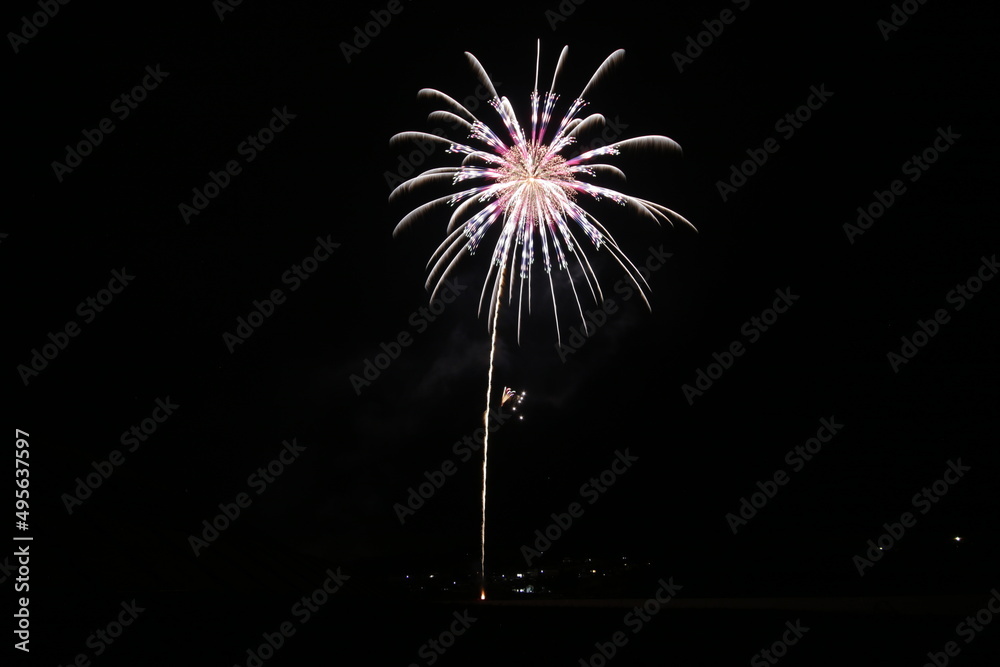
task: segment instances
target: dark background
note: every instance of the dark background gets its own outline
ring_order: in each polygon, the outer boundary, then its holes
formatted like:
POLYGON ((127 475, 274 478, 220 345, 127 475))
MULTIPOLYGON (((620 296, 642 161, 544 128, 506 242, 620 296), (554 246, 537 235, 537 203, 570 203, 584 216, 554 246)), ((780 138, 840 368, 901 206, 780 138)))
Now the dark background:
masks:
MULTIPOLYGON (((466 463, 402 526, 393 508, 480 425, 490 345, 485 318, 475 315, 489 252, 463 259, 456 276, 468 289, 359 395, 349 381, 427 305, 425 262, 444 236, 444 209, 393 239, 392 228, 411 209, 449 189, 431 190, 389 203, 387 178, 414 146, 388 146, 392 134, 435 127, 416 91, 429 86, 464 100, 478 84, 462 53, 473 52, 524 119, 540 37, 544 88, 563 44, 571 46, 559 87, 564 108, 609 53, 624 47, 626 60, 590 98, 588 110, 628 125, 622 137, 665 133, 684 147, 683 155, 631 154, 612 159, 629 177, 622 190, 676 209, 699 230, 660 228, 604 201, 592 208, 636 263, 661 246, 673 257, 650 278, 652 311, 632 297, 564 364, 557 352, 548 290, 539 288, 517 345, 513 309, 502 310, 494 382, 527 391, 522 420, 505 425, 491 440, 487 568, 508 573, 525 568, 520 550, 625 448, 640 460, 535 563, 627 560, 647 564, 623 586, 562 596, 650 598, 661 576, 682 583, 684 598, 966 595, 971 607, 876 631, 854 617, 832 616, 809 648, 814 665, 831 649, 915 664, 954 636, 955 624, 984 605, 998 577, 996 411, 998 282, 990 282, 959 312, 945 298, 1000 248, 995 217, 996 78, 993 17, 969 8, 928 2, 885 41, 877 25, 893 8, 711 3, 656 5, 588 0, 552 29, 545 5, 408 3, 348 64, 341 49, 383 4, 331 8, 245 2, 220 20, 213 6, 67 4, 8 60, 9 209, 0 250, 5 281, 11 425, 31 433, 32 659, 39 664, 68 664, 83 651, 104 664, 246 664, 246 649, 286 619, 292 602, 321 584, 329 567, 352 576, 336 599, 267 664, 315 664, 358 653, 370 664, 427 664, 416 651, 474 599, 479 555, 479 458, 466 463), (958 457, 972 470, 861 578, 852 560, 958 457), (785 464, 784 454, 813 435, 825 416, 845 427, 735 536, 724 518, 785 464), (284 107, 296 118, 188 225, 177 210, 237 153, 237 146, 284 107), (16 368, 30 359, 122 266, 137 278, 26 386, 16 368), (60 183, 51 167, 158 63, 169 76, 60 183), (167 396, 181 407, 70 515, 63 499, 167 396), (800 297, 692 406, 682 392, 774 299, 778 288, 800 297), (100 657, 86 646, 87 637, 132 598, 149 611, 100 657), (279 287, 288 300, 231 354, 221 336, 279 287), (941 307, 952 319, 896 374, 886 357, 941 307), (242 491, 254 502, 197 558, 188 540, 242 491), (907 190, 853 245, 842 227, 898 178, 907 190), (716 184, 771 136, 781 148, 725 202, 716 184), (307 449, 261 495, 254 494, 246 479, 293 438, 307 449), (681 74, 671 58, 726 7, 737 17, 681 74), (280 277, 327 236, 341 247, 294 293, 280 277), (961 138, 912 184, 901 165, 949 126, 961 138), (790 139, 774 127, 821 85, 834 94, 790 139), (404 579, 432 574, 464 582, 446 594, 416 593, 404 579)), ((523 609, 492 617, 486 619, 442 663, 574 663, 621 626, 621 612, 523 609)), ((706 619, 690 612, 647 632, 616 659, 623 664, 742 662, 780 636, 784 614, 770 623, 724 611, 706 619)), ((965 665, 997 648, 995 626, 965 650, 965 665)), ((18 30, 37 5, 17 2, 4 12, 7 31, 18 30)), ((574 325, 572 295, 557 285, 564 341, 574 325)), ((608 296, 622 271, 591 252, 608 296)), ((439 147, 427 165, 457 163, 439 147)), ((485 104, 476 115, 497 126, 485 104)))

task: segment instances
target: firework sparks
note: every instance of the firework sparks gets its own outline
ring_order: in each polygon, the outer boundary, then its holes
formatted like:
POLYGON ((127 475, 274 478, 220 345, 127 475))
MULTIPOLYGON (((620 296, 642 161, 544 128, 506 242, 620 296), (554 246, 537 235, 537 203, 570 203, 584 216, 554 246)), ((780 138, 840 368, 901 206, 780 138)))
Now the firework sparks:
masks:
POLYGON ((501 406, 505 405, 510 401, 515 399, 513 410, 516 411, 516 406, 522 402, 525 394, 525 392, 518 393, 510 387, 504 387, 503 393, 501 395, 501 406))
MULTIPOLYGON (((448 235, 428 261, 429 273, 426 284, 433 299, 463 255, 463 248, 473 255, 486 234, 499 220, 500 229, 480 298, 480 315, 490 286, 490 313, 487 324, 491 337, 484 427, 490 407, 497 323, 505 282, 509 272, 508 304, 518 295, 518 341, 526 290, 530 314, 532 270, 539 248, 552 299, 557 339, 562 344, 552 270, 565 271, 582 324, 587 326, 568 257, 573 257, 594 301, 604 301, 599 281, 584 252, 578 252, 577 234, 583 233, 597 250, 607 248, 649 307, 645 280, 602 224, 577 201, 607 198, 657 222, 681 222, 695 229, 686 219, 664 206, 601 186, 590 180, 602 175, 624 176, 620 169, 609 164, 592 162, 597 158, 618 155, 623 150, 648 148, 679 152, 681 147, 669 137, 653 135, 627 139, 574 155, 568 155, 579 136, 604 125, 605 118, 597 113, 580 119, 587 93, 624 57, 624 50, 615 51, 602 64, 553 129, 553 113, 560 97, 554 91, 569 49, 562 49, 548 93, 538 94, 539 44, 531 106, 530 133, 522 127, 508 98, 499 96, 484 68, 470 52, 465 54, 478 78, 492 97, 490 102, 504 128, 499 134, 449 95, 433 89, 422 89, 417 96, 434 100, 447 108, 430 113, 429 120, 446 120, 469 131, 469 138, 483 145, 478 148, 425 132, 403 132, 392 137, 390 145, 417 139, 446 143, 448 153, 464 155, 461 166, 432 168, 398 186, 390 195, 390 202, 422 186, 449 181, 454 185, 470 181, 477 185, 427 202, 402 218, 394 230, 394 236, 437 207, 447 205, 454 208, 447 229, 448 235)), ((481 598, 485 600, 485 525, 488 428, 485 429, 483 466, 481 551, 481 598)))
MULTIPOLYGON (((537 91, 537 63, 535 91, 531 96, 531 132, 526 135, 506 97, 500 98, 482 66, 472 54, 465 53, 477 74, 493 97, 490 103, 502 123, 509 140, 506 144, 492 129, 450 96, 434 89, 421 89, 419 97, 430 98, 452 109, 433 112, 429 119, 449 120, 468 130, 471 138, 485 145, 484 150, 424 132, 403 132, 392 137, 391 144, 417 139, 447 143, 447 152, 465 155, 461 166, 433 168, 401 184, 390 194, 391 201, 422 186, 449 180, 454 184, 478 180, 482 184, 431 201, 411 211, 396 225, 394 236, 438 206, 449 205, 455 207, 447 229, 448 235, 430 259, 426 287, 436 294, 461 258, 463 247, 473 254, 492 225, 500 219, 501 228, 480 300, 480 313, 492 278, 491 307, 499 298, 501 276, 509 267, 511 278, 510 300, 515 296, 514 284, 519 277, 518 333, 520 337, 522 308, 526 284, 530 312, 531 272, 539 248, 552 293, 557 337, 561 341, 552 275, 553 266, 566 272, 581 321, 585 322, 568 257, 574 256, 594 300, 602 300, 599 282, 584 253, 578 251, 572 222, 598 249, 606 247, 632 280, 648 307, 643 278, 602 224, 576 201, 584 195, 595 200, 607 198, 653 220, 691 224, 680 215, 656 203, 630 196, 586 180, 602 174, 625 176, 616 166, 591 162, 598 157, 619 155, 621 150, 651 148, 680 152, 680 146, 666 136, 654 135, 626 139, 567 158, 561 155, 576 143, 578 135, 602 126, 605 118, 599 114, 577 118, 586 103, 582 97, 625 55, 620 49, 607 58, 553 131, 550 125, 559 96, 550 90, 542 96, 537 91), (469 215, 478 204, 481 210, 469 215)), ((564 47, 552 83, 553 90, 569 48, 564 47)))

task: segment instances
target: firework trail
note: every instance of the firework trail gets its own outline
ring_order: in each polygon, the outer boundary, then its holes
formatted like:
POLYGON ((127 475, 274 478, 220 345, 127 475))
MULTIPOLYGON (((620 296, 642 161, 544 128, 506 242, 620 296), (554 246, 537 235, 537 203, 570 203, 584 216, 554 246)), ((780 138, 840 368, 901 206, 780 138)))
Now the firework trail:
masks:
MULTIPOLYGON (((492 380, 496 339, 496 323, 499 315, 500 299, 497 299, 494 309, 493 317, 486 398, 486 408, 483 415, 484 425, 484 433, 482 479, 482 493, 481 542, 481 566, 480 570, 481 600, 485 600, 485 542, 486 520, 486 497, 489 427, 488 419, 492 390, 492 380)), ((502 292, 503 286, 503 272, 501 278, 499 288, 502 292)))
POLYGON ((551 292, 557 339, 562 344, 552 269, 566 272, 582 325, 587 327, 568 257, 574 257, 592 298, 598 303, 604 301, 600 284, 584 252, 577 252, 577 240, 570 222, 574 223, 598 250, 605 246, 650 307, 642 285, 649 285, 601 223, 575 201, 584 195, 596 200, 606 198, 656 222, 677 220, 695 229, 692 224, 674 211, 653 202, 627 195, 587 180, 604 174, 624 178, 624 172, 609 164, 591 162, 597 157, 618 155, 623 150, 651 148, 679 152, 681 147, 669 137, 653 135, 622 140, 568 157, 563 156, 581 134, 601 128, 606 120, 599 114, 577 118, 587 103, 583 98, 624 56, 624 50, 617 50, 604 61, 551 133, 550 125, 558 98, 554 88, 569 51, 567 46, 562 49, 548 93, 538 93, 539 42, 531 104, 530 134, 521 126, 508 99, 499 95, 484 68, 470 52, 465 54, 476 76, 491 95, 490 104, 504 126, 506 141, 452 97, 433 89, 422 89, 417 97, 432 99, 447 108, 430 113, 429 121, 446 121, 466 130, 484 148, 477 148, 425 132, 404 132, 391 137, 390 145, 413 140, 447 143, 447 152, 464 155, 461 166, 432 168, 400 184, 390 195, 390 202, 422 186, 446 182, 479 181, 483 184, 424 203, 402 218, 394 230, 394 237, 416 220, 445 204, 454 207, 447 229, 447 236, 427 262, 430 272, 424 287, 432 289, 432 301, 462 256, 463 247, 473 254, 489 229, 499 220, 500 230, 480 298, 480 314, 492 279, 488 324, 491 340, 486 402, 483 470, 481 550, 481 597, 485 599, 485 520, 488 425, 497 325, 505 277, 510 272, 508 303, 512 303, 517 283, 518 303, 517 337, 519 341, 526 282, 529 315, 531 307, 531 269, 536 259, 536 239, 551 292))

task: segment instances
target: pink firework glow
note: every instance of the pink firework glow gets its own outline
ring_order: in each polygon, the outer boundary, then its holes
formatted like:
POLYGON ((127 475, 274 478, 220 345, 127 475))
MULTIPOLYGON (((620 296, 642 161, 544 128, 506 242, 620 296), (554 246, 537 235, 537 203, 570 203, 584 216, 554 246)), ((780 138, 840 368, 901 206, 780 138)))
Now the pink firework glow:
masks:
MULTIPOLYGON (((681 147, 669 137, 654 135, 623 140, 567 157, 579 136, 604 126, 605 118, 598 113, 579 119, 588 91, 625 56, 623 50, 615 51, 605 60, 553 130, 550 125, 559 96, 554 93, 556 81, 567 57, 568 46, 561 51, 549 92, 538 94, 539 45, 531 103, 531 130, 526 135, 507 97, 500 97, 483 67, 471 53, 465 54, 478 78, 492 97, 490 103, 504 127, 505 140, 453 98, 435 89, 422 89, 418 96, 436 101, 447 108, 430 113, 430 121, 447 121, 467 130, 470 138, 483 146, 478 148, 425 132, 403 132, 392 137, 390 144, 416 140, 447 143, 447 152, 464 155, 461 166, 432 168, 401 184, 390 194, 390 201, 421 186, 449 181, 454 185, 470 180, 480 185, 432 200, 408 213, 396 226, 394 236, 418 218, 445 204, 454 207, 445 238, 429 260, 428 290, 433 284, 432 300, 461 257, 463 247, 473 254, 491 227, 500 220, 500 231, 480 298, 480 314, 488 287, 492 284, 488 325, 491 336, 484 419, 480 584, 480 599, 485 599, 486 491, 489 437, 488 418, 491 399, 498 317, 507 276, 510 272, 509 304, 518 290, 518 340, 526 283, 529 313, 531 306, 531 271, 536 259, 536 243, 540 250, 552 297, 557 339, 561 339, 552 269, 565 270, 583 326, 587 327, 568 257, 573 256, 596 302, 603 301, 600 285, 585 253, 578 252, 574 227, 591 241, 597 251, 606 246, 649 306, 642 284, 649 285, 601 223, 576 200, 607 198, 659 223, 677 220, 693 227, 684 217, 656 203, 621 193, 590 181, 600 175, 624 176, 620 169, 609 164, 592 162, 597 157, 618 155, 622 149, 657 149, 679 152, 681 147), (514 272, 514 263, 519 259, 519 270, 514 272)), ((505 391, 500 404, 512 398, 505 391)))
POLYGON ((399 185, 390 195, 390 202, 420 186, 449 181, 454 185, 467 181, 479 181, 477 186, 432 200, 408 213, 395 227, 394 236, 418 218, 445 204, 454 207, 445 238, 427 264, 431 268, 426 285, 435 295, 462 256, 463 247, 473 254, 490 228, 499 220, 501 227, 480 299, 480 313, 488 287, 492 284, 490 307, 493 311, 499 303, 503 273, 510 272, 510 300, 518 290, 518 338, 526 283, 530 311, 532 268, 539 248, 552 295, 557 338, 561 339, 552 274, 553 266, 566 272, 582 322, 584 314, 571 272, 569 256, 575 257, 591 295, 598 302, 603 300, 599 283, 584 252, 577 252, 576 233, 582 232, 598 250, 606 246, 649 306, 642 284, 649 286, 601 223, 577 202, 589 198, 597 200, 605 197, 659 223, 679 221, 693 227, 685 218, 661 205, 604 187, 589 180, 601 175, 625 176, 613 165, 593 162, 597 157, 618 155, 622 150, 653 149, 680 152, 680 146, 667 136, 653 135, 622 140, 570 157, 564 156, 583 134, 602 128, 606 119, 600 114, 577 118, 587 104, 583 98, 624 56, 624 50, 615 51, 602 64, 553 130, 551 121, 559 96, 553 92, 569 48, 562 50, 549 91, 542 95, 538 94, 539 45, 534 91, 531 95, 531 130, 527 134, 520 124, 508 99, 500 96, 479 61, 470 52, 465 54, 479 79, 492 97, 490 104, 503 124, 506 141, 452 97, 433 89, 422 89, 417 97, 432 99, 447 108, 431 113, 429 120, 447 121, 466 129, 482 147, 478 148, 425 132, 404 132, 393 136, 389 143, 422 140, 446 143, 448 152, 465 155, 461 166, 433 168, 399 185), (512 265, 519 259, 518 272, 512 265))

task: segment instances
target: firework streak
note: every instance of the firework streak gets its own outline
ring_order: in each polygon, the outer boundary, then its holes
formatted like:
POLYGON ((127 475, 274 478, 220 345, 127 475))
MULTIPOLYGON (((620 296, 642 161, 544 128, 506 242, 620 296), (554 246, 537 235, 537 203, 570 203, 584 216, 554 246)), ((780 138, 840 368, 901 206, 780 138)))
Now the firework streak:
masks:
MULTIPOLYGON (((490 407, 497 321, 506 277, 509 273, 508 304, 518 295, 518 341, 525 293, 531 313, 531 271, 539 247, 551 294, 557 339, 562 344, 552 272, 553 265, 567 276, 582 324, 586 322, 570 265, 572 255, 592 297, 598 304, 604 300, 600 285, 585 253, 577 251, 577 233, 586 236, 598 251, 605 246, 650 307, 642 286, 648 284, 603 225, 576 200, 606 198, 656 222, 693 224, 666 207, 598 185, 593 179, 608 175, 624 178, 624 173, 613 165, 593 162, 596 158, 619 155, 622 150, 650 148, 680 153, 680 146, 667 136, 653 135, 627 139, 573 155, 572 147, 580 136, 605 126, 605 118, 599 114, 578 118, 586 103, 584 98, 624 57, 624 50, 617 50, 604 61, 558 123, 552 123, 558 99, 555 85, 567 57, 568 46, 561 52, 548 93, 538 93, 539 45, 532 96, 530 131, 520 124, 508 99, 497 94, 495 86, 478 60, 470 52, 465 54, 481 84, 492 97, 490 103, 504 129, 498 133, 452 97, 435 89, 422 89, 417 96, 442 104, 445 108, 431 113, 428 120, 464 128, 480 147, 454 142, 448 138, 425 132, 403 132, 392 137, 390 145, 414 140, 446 143, 448 153, 464 155, 461 166, 432 168, 396 187, 390 195, 390 202, 422 186, 470 181, 475 186, 433 200, 414 209, 397 223, 394 236, 439 206, 453 206, 446 237, 429 260, 430 271, 426 284, 434 297, 461 258, 463 247, 473 254, 496 221, 500 228, 479 302, 480 315, 490 286, 488 329, 491 333, 486 414, 490 407)), ((483 508, 481 576, 485 585, 485 518, 487 445, 484 441, 482 504, 483 508)))

